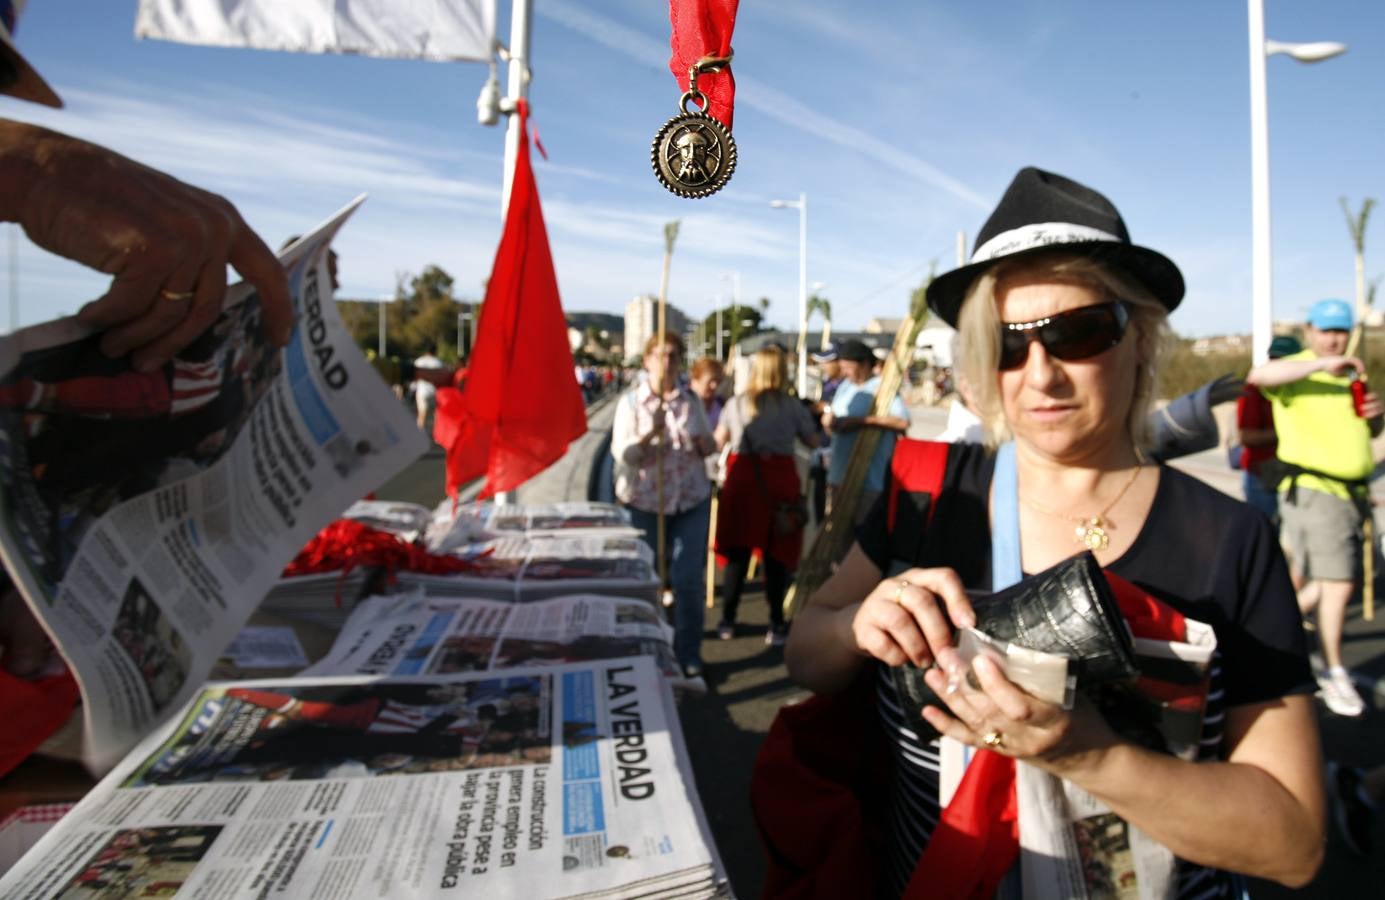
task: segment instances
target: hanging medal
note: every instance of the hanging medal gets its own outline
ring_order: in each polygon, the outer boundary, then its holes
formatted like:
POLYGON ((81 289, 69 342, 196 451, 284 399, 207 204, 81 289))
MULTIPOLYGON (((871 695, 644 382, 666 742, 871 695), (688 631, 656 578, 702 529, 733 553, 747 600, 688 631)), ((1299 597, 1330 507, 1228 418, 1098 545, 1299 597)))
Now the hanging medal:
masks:
POLYGON ((739 0, 670 0, 673 54, 669 66, 681 83, 686 70, 686 89, 678 101, 678 113, 660 128, 651 145, 651 162, 657 179, 670 191, 684 198, 703 198, 719 191, 730 179, 737 163, 737 150, 730 131, 734 98, 734 79, 729 68, 733 55, 729 43, 739 0))

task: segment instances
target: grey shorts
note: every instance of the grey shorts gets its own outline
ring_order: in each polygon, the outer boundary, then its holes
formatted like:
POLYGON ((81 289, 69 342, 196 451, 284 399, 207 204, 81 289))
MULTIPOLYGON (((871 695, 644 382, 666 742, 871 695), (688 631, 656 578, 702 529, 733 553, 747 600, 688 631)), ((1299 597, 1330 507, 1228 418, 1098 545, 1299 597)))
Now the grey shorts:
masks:
POLYGON ((1281 496, 1279 506, 1283 532, 1287 538, 1294 557, 1295 568, 1306 579, 1352 581, 1357 578, 1361 557, 1361 516, 1355 504, 1350 501, 1314 490, 1298 487, 1296 501, 1290 504, 1287 494, 1281 496))

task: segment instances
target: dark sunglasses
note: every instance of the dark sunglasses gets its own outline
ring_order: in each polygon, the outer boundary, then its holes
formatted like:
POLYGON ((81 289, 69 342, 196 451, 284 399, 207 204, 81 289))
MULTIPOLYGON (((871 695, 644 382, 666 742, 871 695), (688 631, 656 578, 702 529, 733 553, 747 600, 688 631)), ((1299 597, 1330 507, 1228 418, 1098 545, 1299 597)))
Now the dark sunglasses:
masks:
POLYGON ((1002 372, 1023 366, 1028 356, 1030 341, 1039 340, 1049 355, 1062 361, 1077 361, 1097 355, 1119 344, 1129 324, 1129 313, 1125 303, 1119 301, 1105 304, 1083 307, 1031 322, 1015 323, 1002 323, 1000 330, 1000 351, 998 367, 1002 372))

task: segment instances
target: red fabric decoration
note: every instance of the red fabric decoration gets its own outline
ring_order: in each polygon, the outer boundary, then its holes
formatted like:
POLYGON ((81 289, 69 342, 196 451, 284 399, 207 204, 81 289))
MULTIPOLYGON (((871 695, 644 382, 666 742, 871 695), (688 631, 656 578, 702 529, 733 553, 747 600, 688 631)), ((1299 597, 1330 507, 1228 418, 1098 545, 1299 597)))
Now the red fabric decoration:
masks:
POLYGON ((531 167, 526 126, 528 103, 518 101, 520 137, 509 208, 482 310, 476 343, 463 389, 438 389, 434 437, 446 450, 446 491, 454 499, 461 485, 483 475, 488 480, 480 498, 513 489, 560 458, 571 442, 586 433, 587 423, 580 389, 572 375, 574 366, 538 194, 531 167))
POLYGON ((392 533, 372 528, 352 519, 338 519, 326 526, 301 550, 282 572, 285 577, 340 571, 343 579, 356 566, 381 567, 392 581, 395 572, 406 571, 433 574, 447 574, 478 569, 471 561, 449 555, 435 555, 414 544, 407 543, 392 533))
MULTIPOLYGON (((731 54, 733 29, 739 0, 670 0, 670 18, 672 27, 670 69, 683 93, 689 89, 689 69, 707 54, 724 57, 731 54)), ((703 110, 731 130, 733 123, 735 80, 728 64, 719 73, 699 73, 698 88, 708 99, 707 109, 703 110)))
POLYGON ((904 900, 964 900, 986 900, 993 897, 1000 882, 1015 860, 1019 851, 1018 808, 1014 788, 1015 771, 1013 760, 987 750, 979 750, 966 770, 954 796, 944 811, 903 894, 904 900))
POLYGON ((78 686, 70 673, 29 681, 0 670, 0 720, 7 724, 0 731, 0 776, 7 774, 61 727, 72 714, 80 698, 78 686))

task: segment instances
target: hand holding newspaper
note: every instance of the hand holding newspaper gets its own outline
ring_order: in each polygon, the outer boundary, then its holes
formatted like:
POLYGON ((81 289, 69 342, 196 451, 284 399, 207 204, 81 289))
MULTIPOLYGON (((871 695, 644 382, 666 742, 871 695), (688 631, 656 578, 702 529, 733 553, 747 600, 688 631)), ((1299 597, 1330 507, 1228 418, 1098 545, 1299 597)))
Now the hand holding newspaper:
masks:
POLYGON ((332 517, 425 451, 427 442, 362 357, 336 316, 326 261, 330 240, 364 198, 359 198, 282 254, 297 320, 288 345, 279 350, 263 337, 259 297, 245 284, 229 288, 222 315, 210 329, 160 369, 144 373, 99 352, 99 337, 69 317, 0 338, 0 474, 7 488, 0 495, 0 554, 32 610, 52 636, 82 688, 88 765, 106 769, 172 710, 190 698, 297 549, 332 517))

